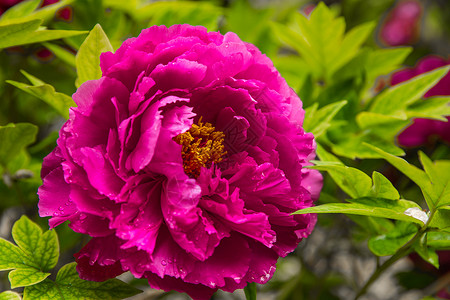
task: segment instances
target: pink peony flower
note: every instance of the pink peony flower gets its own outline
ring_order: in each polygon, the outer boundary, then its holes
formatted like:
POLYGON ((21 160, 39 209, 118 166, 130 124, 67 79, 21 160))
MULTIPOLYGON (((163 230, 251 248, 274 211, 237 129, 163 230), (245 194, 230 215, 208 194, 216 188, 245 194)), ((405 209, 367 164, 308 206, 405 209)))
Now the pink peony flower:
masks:
POLYGON ((49 225, 55 227, 68 219, 72 230, 92 236, 90 242, 76 255, 80 276, 88 280, 101 281, 129 271, 137 277, 145 277, 153 288, 185 292, 195 299, 208 299, 219 288, 229 292, 245 287, 248 282, 266 283, 273 275, 278 257, 285 256, 296 248, 297 244, 311 233, 316 221, 316 215, 290 215, 293 211, 313 205, 312 194, 317 197, 321 187, 321 178, 318 172, 303 168, 314 155, 315 142, 312 134, 303 132, 302 125, 304 114, 300 100, 273 66, 271 61, 254 46, 243 42, 233 33, 207 32, 206 28, 187 25, 176 25, 169 28, 155 26, 145 30, 137 37, 126 40, 115 53, 103 53, 99 59, 103 74, 101 79, 85 82, 72 97, 79 107, 70 109, 70 117, 61 130, 58 145, 44 160, 42 171, 43 184, 39 189, 39 212, 42 217, 50 216, 49 225))
MULTIPOLYGON (((446 122, 437 120, 425 119, 418 118, 413 120, 413 123, 398 135, 398 141, 401 146, 410 147, 416 147, 426 144, 432 137, 436 136, 450 144, 450 122, 446 122)), ((450 59, 446 60, 440 57, 431 55, 420 60, 416 67, 400 70, 393 74, 391 78, 391 85, 395 85, 408 80, 416 76, 430 71, 437 68, 450 64, 450 59)), ((432 88, 424 95, 424 98, 435 96, 446 96, 450 95, 450 71, 432 88)))
POLYGON ((379 37, 381 41, 388 46, 395 46, 412 44, 417 40, 419 28, 419 24, 422 13, 422 8, 420 4, 417 0, 405 0, 399 2, 390 12, 381 26, 379 37))

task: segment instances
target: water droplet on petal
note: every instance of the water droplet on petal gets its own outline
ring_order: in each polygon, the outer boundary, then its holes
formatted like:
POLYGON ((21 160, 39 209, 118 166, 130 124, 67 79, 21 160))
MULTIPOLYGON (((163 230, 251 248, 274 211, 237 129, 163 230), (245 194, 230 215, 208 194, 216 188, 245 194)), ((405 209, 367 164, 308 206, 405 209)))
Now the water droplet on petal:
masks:
POLYGON ((161 265, 166 266, 167 264, 168 263, 164 260, 162 260, 161 263, 161 265))

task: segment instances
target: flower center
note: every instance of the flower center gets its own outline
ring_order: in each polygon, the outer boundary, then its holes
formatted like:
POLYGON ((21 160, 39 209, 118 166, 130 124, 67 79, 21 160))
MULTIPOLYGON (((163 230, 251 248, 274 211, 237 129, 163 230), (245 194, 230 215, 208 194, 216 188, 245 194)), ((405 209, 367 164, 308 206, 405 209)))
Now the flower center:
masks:
POLYGON ((184 171, 190 178, 197 178, 200 174, 201 167, 211 168, 212 163, 218 163, 222 161, 225 154, 223 142, 225 136, 223 132, 219 131, 215 131, 215 127, 208 123, 203 124, 200 117, 198 124, 193 124, 189 130, 174 137, 173 140, 182 146, 182 155, 184 171))

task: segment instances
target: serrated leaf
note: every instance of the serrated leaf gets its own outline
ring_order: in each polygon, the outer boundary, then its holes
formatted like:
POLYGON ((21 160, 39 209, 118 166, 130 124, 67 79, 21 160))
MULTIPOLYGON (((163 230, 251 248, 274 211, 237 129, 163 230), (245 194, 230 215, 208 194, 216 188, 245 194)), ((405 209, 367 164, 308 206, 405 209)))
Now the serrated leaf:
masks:
POLYGON ((5 166, 18 155, 22 152, 21 151, 34 142, 38 129, 35 125, 27 123, 17 123, 15 124, 11 123, 5 126, 0 126, 0 165, 5 166))
POLYGON ((387 178, 381 174, 375 171, 372 175, 373 186, 369 194, 369 196, 377 198, 381 198, 395 200, 400 199, 400 196, 397 190, 387 178))
POLYGON ((25 92, 38 98, 42 100, 51 106, 62 116, 68 119, 69 115, 69 108, 76 105, 72 98, 66 94, 60 93, 55 91, 54 87, 44 82, 22 70, 22 72, 33 85, 29 85, 19 82, 8 80, 6 82, 20 89, 25 92))
POLYGON ((73 36, 78 35, 85 34, 85 31, 65 30, 50 30, 40 29, 39 27, 43 20, 32 20, 21 23, 14 23, 0 26, 0 48, 6 48, 10 47, 54 40, 73 36))
POLYGON ((4 22, 5 20, 9 20, 26 16, 33 12, 35 10, 39 7, 41 1, 39 0, 27 0, 29 1, 24 1, 17 4, 8 9, 7 11, 2 14, 0 18, 0 22, 4 22))
POLYGON ((307 64, 315 78, 327 81, 342 67, 352 59, 358 55, 361 45, 367 38, 374 27, 374 23, 369 23, 363 24, 354 28, 345 35, 345 20, 341 17, 337 17, 335 12, 328 8, 325 4, 321 2, 316 7, 308 18, 299 13, 294 15, 295 20, 295 24, 289 27, 279 24, 274 23, 272 27, 276 35, 284 43, 296 50, 307 64))
POLYGON ((374 254, 378 256, 382 256, 393 255, 400 248, 405 244, 418 232, 418 227, 411 223, 401 222, 397 222, 396 226, 388 232, 388 233, 371 238, 368 243, 369 248, 374 254))
POLYGON ((420 187, 424 196, 428 206, 431 209, 435 207, 434 202, 432 199, 433 191, 428 177, 426 173, 420 169, 410 164, 405 160, 388 153, 378 148, 368 144, 365 145, 379 154, 383 158, 391 164, 414 182, 420 187))
POLYGON ((87 281, 80 279, 76 269, 76 263, 71 263, 64 266, 59 270, 55 283, 62 294, 68 299, 121 299, 135 295, 141 292, 141 291, 117 279, 112 279, 102 282, 87 281))
POLYGON ((306 109, 305 112, 306 115, 303 127, 305 130, 314 134, 315 138, 317 138, 326 132, 327 129, 331 126, 330 122, 343 106, 347 104, 347 101, 343 101, 335 102, 325 106, 317 110, 317 106, 312 106, 310 110, 306 109))
POLYGON ((55 231, 48 231, 42 234, 42 230, 25 216, 22 216, 14 225, 12 231, 13 237, 18 246, 16 246, 6 240, 0 239, 0 270, 12 270, 9 275, 12 288, 31 285, 35 284, 42 281, 50 275, 50 273, 46 273, 56 265, 59 255, 59 245, 55 231))
POLYGON ((20 300, 22 299, 18 293, 11 291, 6 291, 1 293, 0 294, 0 300, 20 300))
POLYGON ((404 214, 405 210, 412 207, 419 207, 417 204, 411 201, 403 200, 391 201, 393 200, 374 198, 351 199, 352 203, 330 203, 312 207, 305 208, 292 213, 295 214, 320 213, 335 213, 352 214, 356 215, 378 217, 416 223, 423 226, 423 222, 419 220, 404 214))
POLYGON ((96 24, 91 31, 81 46, 76 56, 76 62, 77 74, 78 76, 75 83, 78 88, 83 82, 90 80, 99 79, 102 75, 100 64, 100 54, 104 52, 114 51, 108 38, 104 32, 100 24, 96 24))
POLYGON ((376 113, 388 115, 396 115, 399 111, 403 111, 407 107, 413 104, 418 100, 432 87, 449 71, 450 67, 442 67, 415 77, 410 80, 406 81, 387 89, 380 93, 374 101, 370 111, 376 113))

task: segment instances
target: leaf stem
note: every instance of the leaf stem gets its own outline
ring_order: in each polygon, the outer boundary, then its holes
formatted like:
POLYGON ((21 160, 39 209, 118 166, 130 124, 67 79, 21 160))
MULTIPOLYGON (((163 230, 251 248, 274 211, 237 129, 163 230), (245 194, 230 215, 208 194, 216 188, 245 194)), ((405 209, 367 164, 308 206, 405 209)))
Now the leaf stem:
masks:
POLYGON ((392 256, 386 261, 382 265, 378 266, 370 278, 360 290, 355 297, 354 300, 356 300, 366 293, 370 286, 379 278, 381 274, 396 262, 400 259, 409 254, 412 250, 412 245, 418 240, 419 240, 426 231, 429 224, 436 210, 431 210, 429 218, 426 224, 417 232, 415 236, 404 245, 392 256))

